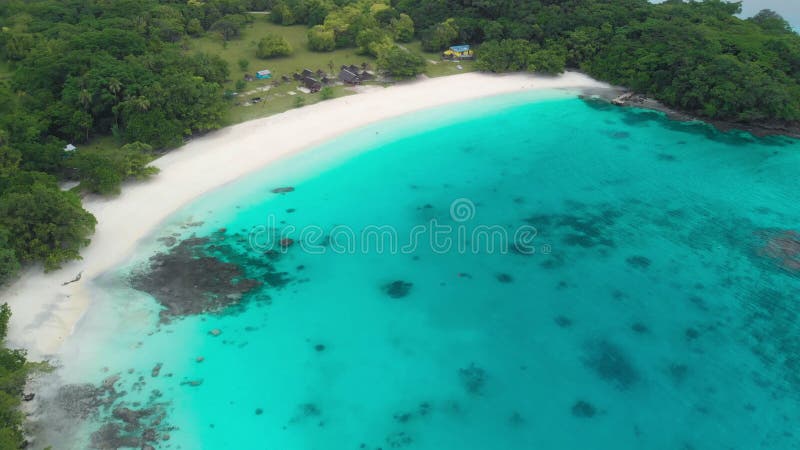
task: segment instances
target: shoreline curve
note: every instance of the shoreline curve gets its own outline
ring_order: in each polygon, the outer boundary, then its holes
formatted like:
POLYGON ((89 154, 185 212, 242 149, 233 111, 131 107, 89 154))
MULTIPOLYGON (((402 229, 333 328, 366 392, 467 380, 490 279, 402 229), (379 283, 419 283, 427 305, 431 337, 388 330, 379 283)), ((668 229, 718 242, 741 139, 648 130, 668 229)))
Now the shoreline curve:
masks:
POLYGON ((0 293, 0 298, 9 304, 13 312, 7 340, 11 346, 28 350, 31 359, 40 360, 57 355, 65 339, 69 337, 91 304, 88 283, 125 260, 134 250, 138 242, 174 212, 202 195, 286 157, 291 156, 353 130, 376 122, 443 105, 499 95, 551 89, 612 89, 609 85, 577 72, 567 72, 555 77, 526 74, 504 74, 468 73, 437 78, 420 79, 385 88, 370 89, 356 95, 342 97, 223 128, 197 138, 152 162, 161 172, 148 181, 126 183, 120 195, 110 199, 92 195, 84 197, 83 207, 96 216, 98 222, 91 244, 82 251, 83 259, 65 264, 61 269, 45 274, 40 267, 30 267, 0 293), (82 281, 62 286, 81 271, 82 281))

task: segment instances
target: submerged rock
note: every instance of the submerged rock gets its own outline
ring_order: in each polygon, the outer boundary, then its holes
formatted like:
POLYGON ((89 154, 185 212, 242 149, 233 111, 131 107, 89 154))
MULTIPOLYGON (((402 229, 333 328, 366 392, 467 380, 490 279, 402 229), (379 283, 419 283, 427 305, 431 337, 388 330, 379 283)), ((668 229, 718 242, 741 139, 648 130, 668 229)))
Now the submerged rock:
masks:
POLYGON ((389 448, 400 448, 408 446, 413 443, 413 439, 407 432, 402 431, 400 432, 396 432, 391 434, 386 437, 386 443, 389 448))
POLYGON ((557 316, 554 320, 557 325, 562 328, 567 328, 571 326, 572 326, 573 322, 572 320, 564 316, 557 316))
POLYGON ((63 410, 68 417, 85 419, 95 414, 101 405, 108 404, 104 396, 105 391, 91 384, 73 384, 60 387, 55 398, 55 404, 63 410))
MULTIPOLYGON (((614 235, 613 227, 622 214, 619 210, 603 204, 598 205, 597 211, 585 210, 584 205, 578 204, 576 205, 569 205, 571 210, 581 214, 536 214, 524 220, 541 231, 554 232, 561 237, 561 241, 567 245, 574 247, 587 248, 601 247, 614 248, 616 244, 613 239, 614 235)), ((551 263, 554 267, 558 267, 559 260, 555 260, 551 263)))
POLYGON ((800 273, 800 233, 793 230, 763 230, 756 234, 764 240, 757 252, 760 255, 773 261, 783 269, 793 273, 800 273))
POLYGON ((596 408, 590 403, 582 400, 578 400, 572 407, 571 410, 573 416, 581 418, 591 418, 595 416, 597 412, 596 408))
POLYGON ((650 259, 644 256, 639 255, 635 255, 630 257, 626 259, 627 264, 635 268, 643 269, 647 269, 651 264, 650 259))
POLYGON ((158 238, 158 241, 163 243, 166 247, 170 247, 174 246, 177 242, 177 238, 173 236, 168 236, 164 237, 158 238))
POLYGON ((290 186, 285 186, 287 187, 278 187, 271 190, 272 193, 280 194, 292 192, 296 189, 295 188, 290 186))
POLYGON ((523 416, 517 411, 514 411, 510 416, 508 420, 509 424, 516 427, 521 426, 525 424, 525 420, 523 416))
POLYGON ((504 273, 498 273, 500 274, 496 274, 496 279, 501 283, 509 283, 513 282, 513 278, 511 275, 504 273))
POLYGON ((140 438, 132 434, 124 434, 120 425, 116 423, 106 423, 98 430, 91 435, 91 447, 97 449, 101 449, 138 448, 140 447, 140 438))
POLYGON ((487 374, 485 370, 472 363, 466 368, 459 369, 459 376, 462 384, 466 391, 471 394, 478 395, 482 393, 485 383, 487 374))
POLYGON ((586 355, 583 360, 585 366, 593 370, 600 378, 613 384, 620 389, 627 389, 634 385, 639 379, 639 375, 622 350, 614 343, 605 340, 601 340, 587 344, 585 351, 586 355))
POLYGON ((290 421, 290 423, 297 423, 305 421, 306 419, 318 417, 322 415, 322 412, 316 404, 312 403, 306 403, 298 405, 297 411, 290 421))
POLYGON ((402 280, 398 280, 388 284, 383 287, 384 292, 389 296, 393 298, 400 298, 404 297, 408 295, 413 285, 412 283, 403 281, 402 280))
POLYGON ((146 409, 140 410, 136 410, 125 407, 116 407, 112 412, 112 416, 116 418, 121 420, 128 425, 134 427, 139 427, 139 420, 144 417, 151 415, 154 411, 146 409))

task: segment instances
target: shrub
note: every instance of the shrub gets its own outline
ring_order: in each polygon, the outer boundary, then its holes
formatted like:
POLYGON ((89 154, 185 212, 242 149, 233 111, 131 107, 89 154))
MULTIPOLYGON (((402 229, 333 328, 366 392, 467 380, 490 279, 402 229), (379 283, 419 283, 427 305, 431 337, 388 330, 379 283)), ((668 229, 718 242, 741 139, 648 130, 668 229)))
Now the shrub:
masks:
POLYGON ((328 52, 333 51, 336 47, 335 34, 333 30, 327 30, 323 25, 318 25, 313 27, 308 31, 307 36, 309 49, 313 51, 324 52, 328 52))
POLYGON ((563 54, 553 50, 540 50, 531 54, 529 58, 529 69, 538 72, 550 74, 559 74, 564 72, 566 63, 566 59, 563 54))
POLYGON ((321 97, 323 100, 327 100, 333 98, 335 94, 333 89, 329 86, 326 86, 321 89, 320 93, 321 97))
POLYGON ((292 49, 288 41, 281 36, 270 33, 260 40, 258 44, 256 55, 260 58, 264 59, 281 56, 287 56, 292 53, 292 49))
POLYGON ((526 40, 518 39, 508 39, 500 41, 488 41, 481 45, 476 66, 481 70, 495 72, 519 71, 528 69, 533 48, 532 44, 526 40))
POLYGON ((378 68, 397 78, 407 78, 415 76, 423 71, 425 64, 425 60, 420 56, 396 45, 384 49, 379 53, 377 62, 378 68))

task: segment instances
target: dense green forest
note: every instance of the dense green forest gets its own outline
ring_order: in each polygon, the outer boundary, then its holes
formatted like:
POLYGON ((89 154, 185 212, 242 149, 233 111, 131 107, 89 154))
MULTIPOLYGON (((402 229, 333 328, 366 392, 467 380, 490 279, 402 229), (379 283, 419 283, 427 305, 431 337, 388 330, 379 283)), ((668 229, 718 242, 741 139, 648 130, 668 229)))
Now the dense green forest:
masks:
POLYGON ((231 38, 250 18, 242 12, 267 6, 244 1, 186 2, 76 0, 72 1, 37 0, 0 2, 0 196, 0 283, 7 280, 22 264, 41 263, 49 270, 68 260, 75 259, 93 231, 96 220, 82 208, 78 194, 59 189, 58 180, 79 179, 83 190, 105 194, 117 193, 122 179, 147 176, 155 172, 147 166, 154 150, 177 146, 189 135, 220 127, 227 104, 221 85, 228 78, 228 66, 216 55, 186 53, 181 43, 190 36, 211 32, 231 38), (65 152, 67 143, 81 144, 97 136, 111 136, 121 144, 115 152, 65 152))
POLYGON ((735 121, 779 120, 796 121, 800 119, 800 37, 776 14, 766 11, 750 20, 742 20, 734 16, 740 11, 740 4, 711 0, 703 2, 684 2, 672 0, 656 5, 644 0, 568 0, 502 1, 481 3, 416 0, 399 0, 398 7, 409 14, 422 31, 423 43, 432 49, 456 42, 486 42, 478 53, 480 65, 485 70, 503 71, 525 69, 559 72, 566 67, 582 70, 599 79, 615 83, 652 96, 670 106, 708 118, 735 121))

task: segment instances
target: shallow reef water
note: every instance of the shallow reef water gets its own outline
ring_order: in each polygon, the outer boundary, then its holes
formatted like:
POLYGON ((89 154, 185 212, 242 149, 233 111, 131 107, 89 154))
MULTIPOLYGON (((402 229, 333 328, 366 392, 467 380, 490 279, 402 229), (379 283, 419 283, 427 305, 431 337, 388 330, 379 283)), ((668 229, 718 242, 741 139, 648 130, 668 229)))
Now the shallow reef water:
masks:
POLYGON ((98 301, 68 342, 58 378, 60 386, 47 396, 55 423, 45 437, 63 440, 56 448, 289 449, 589 449, 798 449, 800 414, 800 209, 797 202, 800 144, 784 138, 757 139, 743 133, 720 133, 703 124, 672 122, 651 112, 605 107, 562 92, 544 97, 497 97, 428 111, 363 128, 214 192, 181 210, 150 237, 128 263, 97 281, 93 293, 98 301), (441 242, 423 231, 436 225, 441 242))

